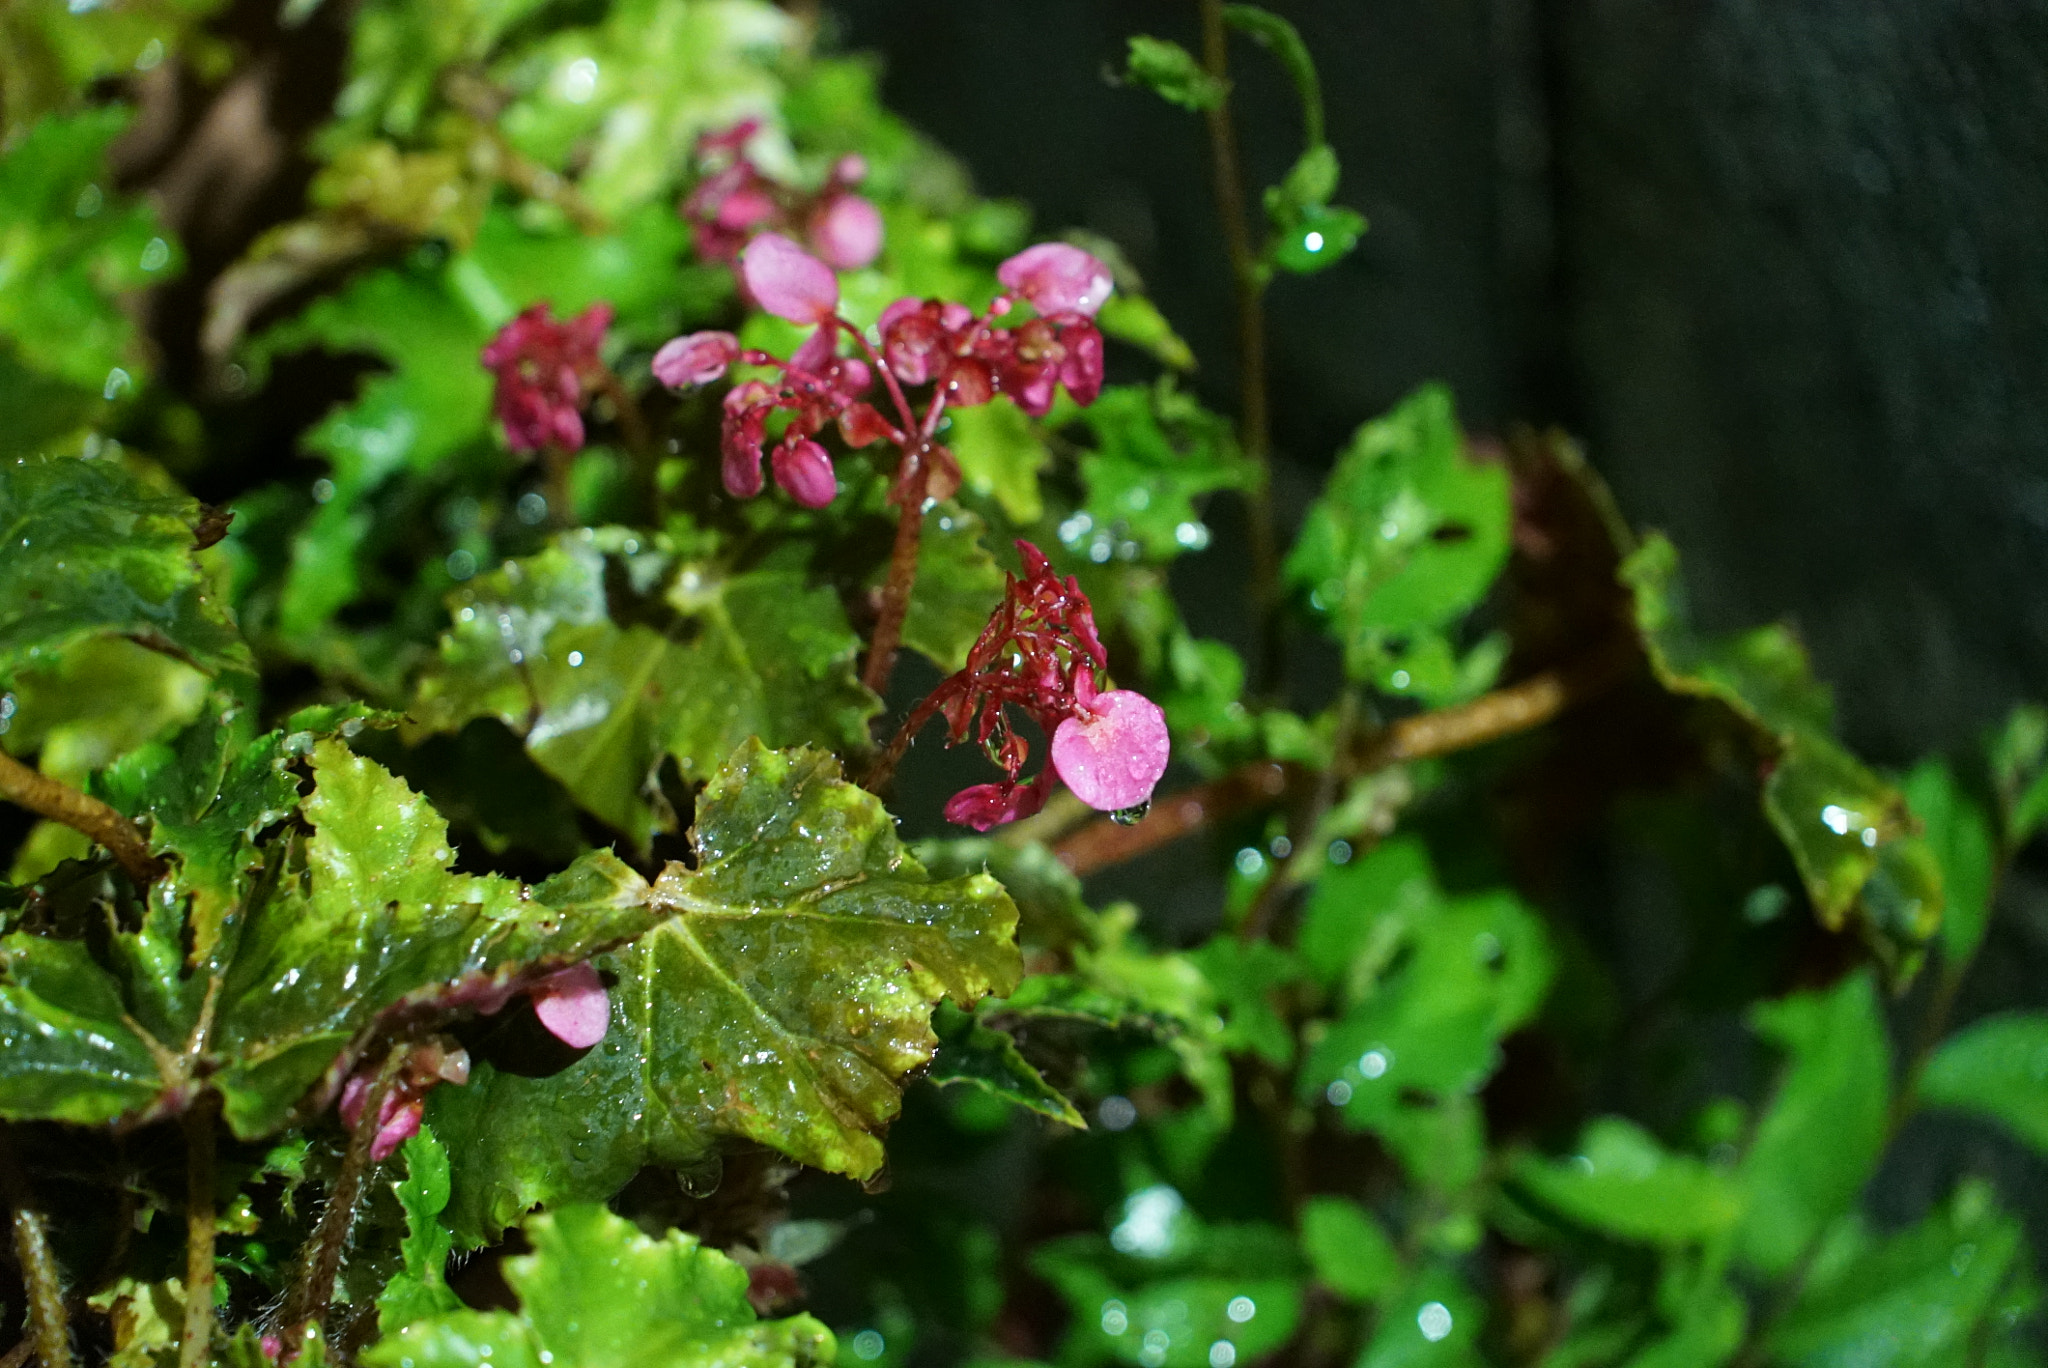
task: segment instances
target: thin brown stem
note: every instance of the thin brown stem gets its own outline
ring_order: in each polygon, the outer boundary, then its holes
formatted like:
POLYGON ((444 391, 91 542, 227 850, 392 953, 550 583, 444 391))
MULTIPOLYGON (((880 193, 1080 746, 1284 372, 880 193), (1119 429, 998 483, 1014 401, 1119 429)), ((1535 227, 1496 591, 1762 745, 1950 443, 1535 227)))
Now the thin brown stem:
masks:
POLYGON ((183 1125, 187 1161, 186 1202, 187 1250, 185 1285, 185 1316, 179 1351, 179 1368, 202 1368, 208 1361, 213 1324, 216 1227, 215 1186, 216 1150, 215 1119, 219 1110, 218 1095, 208 1091, 184 1114, 183 1125))
POLYGON ((43 1368, 73 1368, 73 1356, 61 1274, 49 1242, 47 1218, 35 1200, 5 1127, 0 1125, 0 1185, 10 1209, 10 1222, 17 1261, 27 1293, 30 1340, 43 1368))
POLYGON ((892 674, 916 576, 928 472, 927 442, 906 453, 905 465, 912 467, 898 484, 900 509, 877 621, 862 674, 862 683, 877 695, 885 695, 892 674))
POLYGON ((35 1343, 32 1337, 23 1339, 4 1355, 0 1355, 0 1368, 22 1368, 35 1353, 35 1343))
POLYGON ((298 1275, 285 1302, 282 1318, 287 1345, 299 1344, 307 1326, 325 1320, 339 1269, 353 1225, 364 1179, 372 1166, 371 1154, 385 1100, 396 1081, 407 1050, 402 1042, 390 1050, 363 1101, 321 1219, 300 1258, 298 1275))
POLYGON ((106 848, 140 887, 149 885, 164 871, 161 863, 151 854, 146 841, 137 826, 105 803, 41 773, 0 750, 0 795, 40 816, 74 828, 106 848))
POLYGON ((1237 326, 1239 397, 1238 434, 1241 450, 1254 469, 1252 486, 1247 492, 1252 581, 1250 586, 1257 635, 1256 682, 1260 689, 1270 689, 1280 673, 1275 613, 1278 601, 1278 560, 1271 487, 1270 420, 1263 303, 1265 277, 1250 228, 1229 87, 1228 33, 1222 0, 1199 0, 1204 69, 1225 94, 1207 113, 1214 189, 1233 280, 1237 326))

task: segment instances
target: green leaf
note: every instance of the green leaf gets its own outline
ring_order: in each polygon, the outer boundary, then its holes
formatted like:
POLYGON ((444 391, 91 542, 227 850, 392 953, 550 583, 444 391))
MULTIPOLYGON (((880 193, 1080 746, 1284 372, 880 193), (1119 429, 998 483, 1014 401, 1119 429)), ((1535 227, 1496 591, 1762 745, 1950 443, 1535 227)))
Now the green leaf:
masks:
POLYGON ((57 459, 0 466, 0 606, 0 684, 7 683, 26 667, 57 668, 66 648, 95 637, 122 636, 211 673, 224 668, 250 669, 252 662, 229 613, 194 557, 193 540, 201 509, 193 499, 158 491, 110 460, 57 459))
POLYGON ((1944 960, 1951 972, 1959 972, 1974 958, 1988 925, 1998 857, 1997 838, 1990 813, 1960 785, 1951 769, 1941 760, 1929 760, 1914 768, 1901 787, 1912 813, 1922 822, 1926 845, 1939 867, 1943 899, 1941 933, 1944 960))
POLYGON ((1031 1256, 1031 1268, 1054 1285, 1075 1315, 1058 1359, 1065 1364, 1131 1363, 1150 1368, 1210 1368, 1220 1356, 1215 1345, 1229 1345, 1231 1362, 1252 1362, 1288 1343, 1300 1318, 1302 1295, 1297 1258, 1284 1231, 1264 1225, 1209 1225, 1188 1212, 1175 1189, 1157 1184, 1127 1198, 1111 1236, 1073 1235, 1042 1244, 1031 1256))
POLYGON ((1337 264, 1354 250, 1368 227, 1365 217, 1354 210, 1340 206, 1315 206, 1289 216, 1284 223, 1278 224, 1269 250, 1273 265, 1294 274, 1314 274, 1337 264))
POLYGON ((1479 1350, 1485 1308, 1456 1274, 1445 1267, 1427 1269, 1398 1296, 1389 1300, 1372 1336, 1358 1362, 1358 1368, 1448 1368, 1452 1365, 1477 1365, 1486 1362, 1479 1350))
MULTIPOLYGON (((623 879, 638 879, 607 852, 592 853, 535 899, 510 879, 452 875, 445 825, 424 801, 387 772, 329 739, 309 743, 313 791, 301 809, 311 837, 284 836, 235 873, 250 896, 210 927, 194 922, 202 903, 177 869, 153 886, 137 930, 110 933, 101 952, 85 942, 18 933, 0 940, 0 1115, 10 1119, 135 1123, 184 1110, 205 1086, 221 1094, 225 1118, 236 1135, 249 1140, 276 1130, 302 1105, 324 1106, 365 1049, 396 1019, 418 1026, 509 994, 522 984, 635 935, 655 919, 642 908, 603 896, 623 879)), ((214 840, 262 822, 286 739, 272 733, 227 768, 222 791, 201 804, 192 824, 214 840)), ((178 803, 159 794, 169 828, 178 803)))
POLYGON ((1051 463, 1051 455, 1033 421, 1006 398, 999 396, 988 404, 947 412, 947 444, 958 460, 966 488, 981 499, 993 499, 1010 521, 1021 526, 1037 523, 1044 509, 1038 474, 1051 463))
POLYGON ((1152 300, 1130 289, 1119 288, 1104 303, 1096 318, 1097 325, 1106 337, 1140 348, 1162 364, 1178 371, 1192 371, 1198 362, 1191 347, 1174 329, 1152 300))
POLYGON ((1396 667, 1413 640, 1441 632, 1483 599, 1506 560, 1509 528, 1508 477, 1502 466, 1470 461, 1445 389, 1426 386, 1386 417, 1361 426, 1337 462, 1324 491, 1312 505, 1284 567, 1287 582, 1330 627, 1345 651, 1346 668, 1355 679, 1373 679, 1396 667))
POLYGON ((818 1167, 866 1178, 883 1162, 877 1130, 897 1113, 901 1076, 931 1060, 938 1043, 929 1023, 933 1005, 944 996, 964 1006, 1017 985, 1016 906, 986 873, 935 883, 897 841, 891 820, 875 797, 842 780, 836 760, 815 750, 772 751, 750 740, 697 799, 695 870, 672 863, 653 886, 620 893, 668 919, 630 948, 601 961, 613 978, 611 1029, 603 1045, 556 1074, 530 1078, 480 1065, 468 1088, 438 1090, 430 1114, 456 1161, 453 1225, 466 1241, 497 1231, 535 1203, 609 1195, 645 1162, 681 1163, 700 1157, 720 1134, 746 1137, 818 1167))
POLYGON ((2005 847, 2014 851, 2025 845, 2048 819, 2048 709, 2032 705, 2016 708, 1989 748, 1991 766, 2000 802, 2005 847))
POLYGON ((938 1086, 969 1085, 1012 1104, 1079 1129, 1087 1129, 1087 1122, 1064 1095, 1051 1086, 1022 1055, 1013 1036, 984 1022, 978 1014, 940 1002, 931 1021, 939 1043, 926 1077, 938 1086))
POLYGON ((1242 941, 1225 932, 1188 955, 1210 983, 1226 1024, 1217 1045, 1232 1053, 1249 1053, 1280 1069, 1292 1064, 1295 1045, 1293 1031, 1271 1001, 1272 990, 1294 982, 1303 974, 1298 960, 1286 950, 1266 940, 1242 941))
POLYGON ((1825 1226, 1854 1203, 1881 1156, 1888 1128, 1890 1056, 1874 981, 1869 971, 1858 971, 1830 989, 1798 994, 1759 1006, 1752 1014, 1753 1028, 1788 1054, 1784 1073, 1739 1170, 1748 1208, 1737 1233, 1737 1248, 1750 1263, 1769 1274, 1788 1270, 1825 1226))
POLYGON ((1665 1149, 1651 1135, 1626 1119, 1611 1116, 1594 1119, 1587 1127, 1574 1157, 1556 1162, 1525 1155, 1515 1168, 1515 1179, 1539 1201, 1576 1223, 1623 1240, 1656 1245, 1682 1245, 1706 1239, 1732 1227, 1743 1213, 1741 1193, 1729 1173, 1665 1149))
POLYGON ((1924 1105, 1969 1113, 1998 1123, 2036 1150, 2048 1154, 2048 1015, 2033 1013, 2006 1013, 1980 1020, 1945 1040, 1930 1060, 1920 1080, 1918 1098, 1924 1105))
POLYGON ((361 1358, 373 1368, 541 1368, 728 1368, 800 1368, 831 1363, 836 1348, 829 1330, 807 1315, 761 1322, 747 1300, 747 1270, 683 1232, 652 1240, 626 1221, 596 1206, 572 1206, 533 1217, 523 1226, 534 1252, 504 1261, 505 1278, 520 1301, 519 1312, 449 1310, 414 1322, 366 1349, 361 1358))
POLYGON ((1092 434, 1096 449, 1081 459, 1081 475, 1088 494, 1082 509, 1059 525, 1061 543, 1098 563, 1140 555, 1150 560, 1167 560, 1207 545, 1210 537, 1193 500, 1216 490, 1246 488, 1253 477, 1250 466, 1238 455, 1228 424, 1164 380, 1156 386, 1110 386, 1077 418, 1092 434))
POLYGON ((1312 147, 1325 142, 1323 106, 1318 76, 1309 49, 1291 22, 1268 10, 1248 4, 1230 4, 1224 8, 1225 22, 1231 27, 1251 37, 1275 56, 1296 88, 1302 104, 1304 125, 1304 142, 1312 147))
MULTIPOLYGON (((638 556, 641 546, 630 532, 585 529, 563 534, 546 550, 471 581, 450 597, 451 628, 442 638, 438 662, 420 680, 413 716, 420 731, 457 731, 477 716, 495 717, 524 738, 535 763, 562 782, 578 802, 644 848, 653 833, 675 825, 655 785, 656 769, 671 756, 686 781, 706 777, 741 741, 757 736, 771 745, 821 744, 851 750, 866 743, 866 721, 880 705, 852 676, 858 644, 831 589, 807 585, 800 573, 766 568, 727 578, 690 564, 674 573, 666 606, 651 602, 646 610, 665 630, 637 622, 623 629, 610 619, 605 580, 608 550, 638 556)), ((643 559, 625 573, 663 572, 662 563, 643 559)))
POLYGON ((1934 855, 1916 835, 1904 797, 1844 750, 1831 736, 1828 690, 1814 679, 1804 650, 1789 629, 1777 624, 1710 641, 1691 631, 1677 593, 1677 552, 1665 538, 1652 534, 1624 560, 1618 576, 1633 595, 1636 624, 1658 679, 1673 692, 1709 699, 1725 707, 1752 732, 1765 755, 1764 810, 1794 859, 1820 922, 1839 930, 1855 911, 1873 934, 1874 945, 1895 964, 1910 967, 1919 946, 1935 933, 1942 913, 1941 877, 1934 855))
POLYGON ((1671 1332, 1627 1359, 1627 1368, 1697 1368, 1701 1364, 1728 1364, 1742 1343, 1747 1323, 1747 1308, 1741 1296, 1726 1287, 1717 1285, 1689 1299, 1671 1332))
POLYGON ((1404 1272, 1397 1250, 1378 1222, 1357 1203, 1340 1197, 1322 1196, 1310 1198, 1301 1210, 1301 1246, 1319 1282, 1349 1299, 1365 1302, 1375 1301, 1399 1283, 1404 1272))
POLYGON ((92 773, 103 769, 140 746, 191 722, 207 702, 207 674, 184 662, 121 637, 83 639, 62 652, 45 668, 20 670, 11 683, 16 706, 5 732, 6 749, 20 757, 38 753, 41 772, 82 788, 92 773))
POLYGON ((1146 35, 1132 35, 1128 40, 1128 53, 1125 76, 1130 82, 1145 87, 1169 102, 1193 113, 1219 108, 1228 94, 1229 84, 1209 75, 1194 56, 1179 43, 1146 35))
POLYGON ((983 540, 984 524, 980 518, 949 501, 928 511, 918 545, 918 571, 902 632, 903 644, 922 653, 948 675, 964 667, 968 653, 1004 596, 1005 575, 983 540))
POLYGON ((453 1239, 439 1219, 449 1200, 450 1168, 447 1154, 430 1127, 424 1126, 402 1146, 407 1176, 393 1186, 407 1220, 407 1232, 399 1245, 403 1269, 392 1277, 378 1298, 379 1330, 385 1336, 427 1317, 460 1310, 464 1304, 445 1283, 445 1272, 453 1239))
POLYGON ((1825 1251, 1790 1309, 1772 1328, 1764 1347, 1774 1362, 1813 1366, 1855 1364, 1881 1368, 1974 1361, 1970 1348, 1995 1321, 2010 1324, 2033 1300, 2030 1287, 2014 1287, 2015 1270, 2023 1267, 2026 1247, 2018 1221, 1998 1210, 1987 1185, 1967 1182, 1950 1202, 1915 1226, 1878 1241, 1845 1241, 1846 1249, 1825 1251))
POLYGON ((106 149, 130 121, 127 109, 105 106, 73 114, 45 116, 0 157, 0 338, 26 366, 90 398, 118 399, 142 374, 143 357, 133 318, 120 307, 117 295, 174 277, 179 261, 172 238, 145 206, 115 203, 106 149))

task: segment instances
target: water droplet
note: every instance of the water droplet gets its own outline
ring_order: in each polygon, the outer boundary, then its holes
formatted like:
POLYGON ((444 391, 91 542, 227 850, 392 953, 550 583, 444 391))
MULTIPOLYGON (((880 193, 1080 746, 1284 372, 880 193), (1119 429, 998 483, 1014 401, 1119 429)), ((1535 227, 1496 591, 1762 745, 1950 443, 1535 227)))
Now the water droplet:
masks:
POLYGON ((1424 1338, 1433 1343, 1439 1342, 1449 1335, 1453 1327, 1453 1315, 1442 1302, 1431 1301, 1420 1308, 1417 1318, 1418 1327, 1424 1338))
POLYGON ((1109 815, 1111 821, 1116 824, 1130 826, 1141 822, 1149 811, 1150 803, 1149 799, 1134 806, 1113 811, 1109 815))
POLYGON ((1257 1311, 1256 1304, 1250 1297, 1241 1295, 1231 1299, 1226 1306, 1226 1315, 1232 1322, 1245 1323, 1253 1319, 1257 1311))

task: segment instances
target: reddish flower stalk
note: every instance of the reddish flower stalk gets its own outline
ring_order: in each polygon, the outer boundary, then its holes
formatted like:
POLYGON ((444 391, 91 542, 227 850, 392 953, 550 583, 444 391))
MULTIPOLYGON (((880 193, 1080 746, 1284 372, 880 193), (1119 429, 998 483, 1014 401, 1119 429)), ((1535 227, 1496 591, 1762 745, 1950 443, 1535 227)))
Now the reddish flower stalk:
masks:
POLYGON ((1131 690, 1097 691, 1096 676, 1108 665, 1088 600, 1073 577, 1058 577, 1040 550, 1022 539, 1016 544, 1027 573, 1007 577, 1005 597, 959 670, 912 710, 868 780, 871 789, 885 782, 917 733, 936 716, 946 719, 948 746, 974 739, 1005 772, 1005 780, 964 789, 947 804, 947 819, 980 830, 1036 814, 1050 795, 1057 777, 1093 808, 1119 813, 1143 808, 1166 767, 1170 747, 1163 713, 1154 703, 1131 690), (1030 717, 1051 740, 1051 763, 1028 783, 1019 777, 1029 755, 1029 743, 1015 732, 1008 713, 1012 706, 1030 717))
POLYGON ((980 405, 1004 394, 1034 417, 1048 412, 1061 385, 1081 404, 1093 403, 1103 383, 1103 342, 1092 318, 1113 288, 1107 268, 1083 250, 1062 244, 1038 244, 1003 263, 997 276, 1007 289, 979 316, 960 303, 902 298, 883 311, 872 339, 838 313, 839 285, 831 268, 779 233, 761 233, 740 253, 741 278, 750 297, 769 314, 816 329, 787 361, 741 345, 730 332, 701 332, 673 339, 654 356, 655 377, 674 389, 710 383, 738 362, 775 371, 774 379, 746 379, 725 396, 721 446, 723 486, 735 497, 753 497, 763 489, 762 463, 769 419, 779 411, 789 416, 770 463, 777 484, 805 507, 824 507, 837 495, 830 452, 816 439, 831 424, 849 449, 886 441, 900 453, 888 500, 899 508, 897 530, 862 681, 878 693, 886 691, 913 587, 922 519, 931 501, 948 497, 959 487, 959 465, 934 436, 947 407, 980 405), (877 375, 882 381, 894 419, 865 399, 877 375), (906 390, 929 387, 920 417, 906 390), (1013 317, 1019 302, 1031 305, 1031 316, 1013 317), (842 337, 860 354, 840 355, 842 337))

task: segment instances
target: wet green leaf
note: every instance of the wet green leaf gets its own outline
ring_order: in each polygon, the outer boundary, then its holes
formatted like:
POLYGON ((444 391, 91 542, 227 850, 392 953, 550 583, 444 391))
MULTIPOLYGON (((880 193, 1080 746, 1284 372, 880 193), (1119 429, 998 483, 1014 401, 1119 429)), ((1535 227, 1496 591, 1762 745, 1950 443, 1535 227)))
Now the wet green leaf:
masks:
POLYGON ((1192 112, 1211 110, 1220 106, 1228 93, 1228 84, 1209 76, 1194 56, 1179 43, 1141 34, 1129 36, 1125 77, 1130 83, 1142 86, 1169 102, 1192 112))
POLYGON ((2017 708, 1991 742, 1989 759, 2001 811, 2004 846, 2014 851, 2027 843, 2048 818, 2048 708, 2031 705, 2017 708))
POLYGON ((1742 1196, 1731 1174, 1690 1157, 1667 1150, 1649 1133, 1622 1117, 1597 1118, 1587 1126, 1574 1156, 1551 1162, 1527 1155, 1514 1169, 1516 1180, 1542 1203, 1574 1222, 1623 1240, 1659 1245, 1682 1245, 1711 1237, 1733 1226, 1742 1214, 1742 1196))
POLYGON ((1670 1331, 1627 1359, 1627 1368, 1696 1368, 1703 1364, 1727 1364, 1742 1344, 1748 1317, 1744 1300, 1730 1288, 1717 1285, 1690 1299, 1670 1331))
POLYGON ((1993 885, 1997 869, 1998 843, 1991 816, 1977 799, 1962 787, 1951 768, 1940 760, 1929 760, 1914 768, 1901 787, 1911 811, 1922 822, 1926 845, 1939 867, 1943 899, 1941 933, 1944 961, 1953 971, 1969 964, 1981 943, 1990 918, 1993 885))
POLYGON ((1945 1040, 1930 1060, 1920 1082, 1918 1098, 1925 1105, 1969 1113, 1998 1123, 2038 1151, 2048 1153, 2048 1015, 2033 1013, 2007 1013, 1979 1020, 1945 1040))
POLYGON ((935 1009, 932 1024, 939 1043, 926 1077, 939 1086, 968 1085, 1015 1105, 1078 1129, 1086 1129, 1086 1121, 1066 1097, 1050 1085, 1022 1055, 1013 1036, 986 1023, 977 1014, 941 1001, 935 1009))
MULTIPOLYGON (((204 1086, 221 1094, 225 1118, 238 1137, 255 1138, 278 1128, 308 1096, 322 1105, 382 1026, 398 1018, 420 1022, 505 995, 521 982, 635 935, 655 919, 639 907, 603 899, 603 891, 632 873, 606 852, 593 854, 553 885, 578 891, 577 900, 535 901, 513 880, 452 874, 445 825, 425 802, 387 772, 329 739, 309 744, 314 789, 301 808, 311 837, 272 845, 255 877, 240 869, 252 905, 237 903, 210 928, 191 921, 202 904, 177 870, 153 886, 137 930, 112 933, 103 953, 82 942, 18 933, 0 941, 0 1036, 7 1044, 0 1076, 0 1116, 86 1123, 132 1121, 182 1111, 204 1086)), ((277 733, 240 756, 193 822, 218 826, 206 839, 226 839, 275 794, 277 733)))
POLYGON ((1175 330, 1153 301, 1128 289, 1120 289, 1106 301, 1096 317, 1097 324, 1106 337, 1140 348, 1164 365, 1180 371, 1190 371, 1196 367, 1197 360, 1191 347, 1175 330))
POLYGON ((1228 424, 1164 381, 1155 386, 1109 386, 1078 418, 1094 438, 1095 450, 1081 459, 1081 475, 1088 494, 1082 509, 1059 526, 1062 544, 1098 563, 1140 555, 1150 560, 1165 560, 1208 546, 1209 534, 1194 501, 1216 490, 1246 488, 1253 472, 1236 451, 1228 424))
POLYGON ((1332 1195, 1311 1198, 1303 1207, 1300 1220, 1302 1248, 1319 1282, 1351 1300, 1375 1301, 1399 1283, 1405 1270, 1393 1243, 1377 1221, 1357 1203, 1332 1195))
POLYGON ((1784 1071, 1739 1171, 1748 1207, 1737 1233, 1738 1250, 1758 1269, 1777 1274, 1791 1267, 1825 1225, 1853 1204, 1875 1168, 1885 1143, 1889 1104, 1889 1050, 1872 974, 1859 970, 1830 989, 1794 995, 1758 1006, 1751 1016, 1755 1030, 1787 1053, 1784 1071))
POLYGON ((1290 952, 1266 940, 1241 941, 1226 932, 1188 955, 1210 983, 1226 1024, 1217 1045, 1232 1053, 1250 1053, 1281 1069, 1292 1063, 1295 1047, 1294 1034, 1272 1002, 1272 991, 1296 981, 1301 975, 1301 965, 1290 952))
POLYGON ((379 1330, 386 1336, 427 1317, 460 1310, 463 1304, 445 1282, 445 1273, 453 1238, 438 1218, 449 1202, 449 1159, 430 1127, 423 1127, 402 1146, 406 1177, 393 1186, 406 1217, 407 1231, 399 1246, 403 1269, 393 1276, 378 1299, 379 1330))
POLYGON ((959 462, 966 489, 982 499, 993 499, 1011 522, 1022 527, 1036 522, 1044 511, 1038 476, 1051 462, 1051 455, 1033 421, 1006 398, 999 397, 987 404, 948 412, 947 445, 959 462))
POLYGON ((1470 460, 1446 390, 1432 386, 1418 391, 1390 414, 1361 427, 1342 453, 1322 495, 1312 505, 1284 567, 1287 583, 1330 628, 1345 650, 1346 669, 1357 679, 1377 679, 1396 667, 1413 639, 1426 637, 1451 625, 1484 597, 1506 560, 1509 528, 1508 477, 1504 467, 1470 460))
POLYGON ((1813 678, 1804 649, 1788 629, 1778 624, 1711 641, 1691 631, 1678 592, 1676 551, 1666 539, 1652 534, 1624 560, 1619 574, 1633 595, 1636 622, 1657 677, 1671 691, 1716 700, 1754 731, 1768 763, 1762 791, 1765 813, 1792 854, 1819 920, 1830 929, 1840 929, 1855 911, 1893 965, 1910 969, 1919 947, 1936 932, 1942 913, 1941 874, 1934 855, 1914 833, 1914 821, 1902 795, 1843 749, 1831 734, 1831 706, 1826 688, 1813 678))
POLYGON ((1294 274, 1313 274, 1338 264, 1353 251, 1366 230, 1367 222, 1359 212, 1340 206, 1319 206, 1306 209, 1277 226, 1270 250, 1273 265, 1294 274))
POLYGON ((775 1321, 760 1321, 747 1299, 748 1271, 680 1231, 656 1241, 597 1205, 567 1207, 531 1218, 523 1227, 534 1252, 504 1261, 505 1277, 520 1303, 518 1312, 450 1310, 414 1322, 362 1352, 371 1368, 481 1368, 488 1363, 513 1368, 728 1368, 800 1368, 831 1363, 835 1344, 829 1330, 806 1314, 775 1321))
POLYGON ((526 1077, 480 1065, 468 1088, 437 1091, 430 1113, 456 1161, 453 1225, 465 1240, 476 1240, 508 1224, 535 1202, 608 1196, 646 1161, 681 1163, 701 1157, 721 1134, 753 1139, 815 1166, 865 1178, 882 1164, 878 1129, 897 1113, 901 1076, 931 1060, 938 1043, 929 1023, 933 1005, 944 996, 963 1006, 1016 987, 1015 905, 987 874, 934 883, 896 839, 893 824, 876 798, 842 780, 836 760, 813 750, 771 751, 750 740, 697 799, 695 870, 672 863, 654 885, 619 893, 668 919, 633 946, 600 961, 615 982, 610 1033, 603 1044, 552 1076, 526 1077))
POLYGON ((1004 596, 1005 575, 985 543, 982 519, 952 503, 944 503, 927 512, 918 550, 918 571, 903 629, 903 644, 923 654, 947 674, 958 670, 1004 596))
POLYGON ((207 674, 180 660, 119 636, 83 640, 60 652, 47 668, 20 670, 11 682, 16 707, 5 733, 6 749, 20 757, 39 753, 39 769, 74 786, 84 786, 89 775, 161 735, 191 722, 205 704, 208 688, 207 674))
POLYGON ((110 460, 55 459, 0 466, 0 599, 0 684, 26 667, 55 668, 67 647, 95 637, 121 636, 182 660, 209 674, 224 668, 250 669, 252 662, 229 613, 195 558, 192 541, 201 510, 191 498, 160 492, 110 460))

